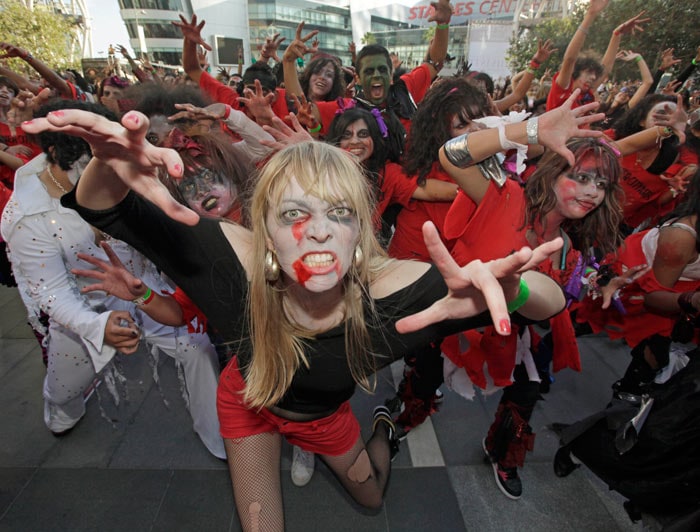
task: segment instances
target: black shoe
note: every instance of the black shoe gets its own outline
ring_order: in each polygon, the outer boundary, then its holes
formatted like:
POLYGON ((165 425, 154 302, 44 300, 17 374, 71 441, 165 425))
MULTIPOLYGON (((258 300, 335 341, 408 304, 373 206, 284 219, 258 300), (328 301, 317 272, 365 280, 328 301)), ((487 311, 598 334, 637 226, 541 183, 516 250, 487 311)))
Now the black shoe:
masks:
POLYGON ((398 453, 399 449, 400 441, 398 437, 396 425, 392 419, 390 410, 384 405, 376 406, 373 413, 373 431, 375 430, 378 423, 382 422, 386 424, 388 431, 388 435, 391 461, 393 461, 398 453))
POLYGON ((391 413, 396 413, 400 412, 401 408, 403 402, 400 396, 398 394, 393 397, 389 399, 385 400, 384 404, 388 409, 391 413))
POLYGON ((554 458, 553 464, 555 475, 561 478, 565 477, 572 473, 576 469, 580 467, 580 464, 573 462, 569 448, 565 446, 561 446, 557 451, 554 458))
POLYGON ((522 492, 522 484, 517 471, 517 468, 503 468, 496 462, 492 462, 492 466, 496 483, 500 490, 509 498, 515 500, 520 499, 522 492))

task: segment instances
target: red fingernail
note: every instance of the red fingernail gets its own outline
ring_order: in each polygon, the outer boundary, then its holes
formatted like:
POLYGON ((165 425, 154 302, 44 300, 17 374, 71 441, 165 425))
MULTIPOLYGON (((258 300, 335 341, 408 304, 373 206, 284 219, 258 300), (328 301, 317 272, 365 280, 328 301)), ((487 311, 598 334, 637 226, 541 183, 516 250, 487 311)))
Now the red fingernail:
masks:
POLYGON ((182 173, 182 166, 179 164, 175 164, 174 169, 178 174, 182 173))
POLYGON ((48 113, 55 116, 62 117, 64 114, 64 112, 60 110, 55 110, 57 111, 53 111, 50 113, 48 113))
POLYGON ((500 332, 504 334, 510 334, 511 332, 511 327, 510 322, 509 320, 504 318, 499 323, 500 332))
POLYGON ((26 121, 25 121, 21 124, 26 125, 33 123, 33 119, 31 119, 26 121))
POLYGON ((130 115, 127 119, 133 123, 136 124, 140 123, 139 122, 139 117, 136 115, 130 115))

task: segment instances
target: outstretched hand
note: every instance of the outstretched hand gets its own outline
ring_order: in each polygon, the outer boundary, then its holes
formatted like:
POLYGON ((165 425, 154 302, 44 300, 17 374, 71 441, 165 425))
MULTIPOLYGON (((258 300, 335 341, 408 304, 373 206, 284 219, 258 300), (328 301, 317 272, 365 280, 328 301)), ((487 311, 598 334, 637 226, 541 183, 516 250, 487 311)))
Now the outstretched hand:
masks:
POLYGON ((305 22, 303 21, 297 26, 294 40, 287 47, 283 55, 283 61, 292 62, 299 58, 303 58, 305 54, 314 53, 318 52, 318 41, 312 41, 312 46, 310 47, 306 45, 309 40, 316 37, 319 32, 318 30, 314 30, 302 36, 302 32, 304 27, 305 22))
POLYGON ((617 292, 641 277, 651 270, 651 267, 646 264, 642 264, 627 269, 623 274, 612 278, 607 285, 600 287, 600 293, 603 299, 602 306, 603 309, 607 309, 615 297, 617 292))
POLYGON ((534 250, 525 248, 504 258, 484 263, 478 260, 473 261, 463 267, 458 266, 443 244, 435 227, 430 221, 423 224, 423 237, 432 260, 442 275, 448 288, 448 294, 425 310, 399 320, 396 324, 397 331, 401 333, 414 332, 434 323, 450 319, 472 317, 488 309, 496 329, 503 336, 511 333, 510 321, 506 301, 514 299, 518 293, 520 274, 534 267, 564 245, 560 238, 545 243, 534 250))
POLYGON ((268 125, 262 126, 264 130, 273 137, 276 141, 271 141, 267 139, 260 139, 260 143, 276 151, 283 149, 288 146, 304 142, 314 141, 314 139, 302 125, 294 114, 290 113, 286 119, 291 123, 291 127, 286 124, 283 120, 275 116, 272 120, 272 126, 268 125))
POLYGON ((572 109, 573 104, 580 94, 580 89, 576 89, 566 101, 559 107, 545 113, 539 117, 538 139, 539 143, 564 157, 572 167, 575 163, 574 154, 567 148, 566 143, 571 137, 599 137, 604 134, 600 131, 589 129, 580 129, 580 126, 603 120, 605 117, 604 113, 588 114, 598 108, 599 102, 594 102, 572 109))
POLYGON ((189 23, 186 18, 181 14, 179 16, 181 22, 173 21, 172 24, 180 28, 184 38, 195 43, 200 45, 209 51, 212 51, 212 47, 204 41, 201 35, 201 31, 205 24, 203 19, 198 25, 197 21, 197 17, 194 13, 189 23))
POLYGON ((103 291, 123 300, 130 301, 141 296, 146 292, 146 288, 142 281, 129 272, 107 242, 103 240, 100 244, 108 256, 109 264, 93 256, 78 252, 77 258, 92 265, 96 269, 72 269, 71 272, 75 275, 85 277, 99 281, 81 289, 82 294, 97 291, 103 291))
POLYGON ((95 179, 112 177, 101 173, 110 171, 126 186, 157 205, 170 217, 188 225, 195 225, 199 219, 197 214, 177 202, 158 178, 158 174, 162 167, 175 179, 180 179, 183 174, 183 164, 179 155, 173 150, 154 146, 145 139, 149 124, 148 118, 138 111, 127 112, 121 119, 121 124, 111 121, 104 117, 86 111, 71 109, 50 112, 46 117, 33 119, 22 124, 23 131, 34 134, 44 131, 60 132, 80 137, 90 145, 93 159, 83 174, 83 179, 92 172, 95 179))

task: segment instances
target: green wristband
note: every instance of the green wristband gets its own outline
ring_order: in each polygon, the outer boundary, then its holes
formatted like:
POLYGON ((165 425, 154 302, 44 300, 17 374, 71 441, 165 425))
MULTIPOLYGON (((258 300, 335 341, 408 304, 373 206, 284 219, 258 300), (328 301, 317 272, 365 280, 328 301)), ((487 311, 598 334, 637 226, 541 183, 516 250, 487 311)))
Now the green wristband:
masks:
POLYGON ((445 23, 443 24, 437 24, 436 27, 438 29, 449 29, 450 25, 449 23, 445 23))
POLYGON ((322 127, 321 123, 319 123, 315 128, 309 129, 308 130, 309 133, 317 133, 321 131, 322 127))
POLYGON ((516 298, 507 304, 507 309, 509 313, 513 313, 523 306, 527 301, 529 297, 530 293, 529 287, 523 277, 521 275, 519 285, 519 292, 516 298))

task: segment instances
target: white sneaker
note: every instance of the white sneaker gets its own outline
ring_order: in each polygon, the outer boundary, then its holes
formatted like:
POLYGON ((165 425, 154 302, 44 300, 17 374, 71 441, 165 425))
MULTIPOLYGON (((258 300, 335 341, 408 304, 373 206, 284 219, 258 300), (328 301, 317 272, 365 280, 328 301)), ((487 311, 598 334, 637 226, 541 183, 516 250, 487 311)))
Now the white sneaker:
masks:
POLYGON ((303 450, 297 446, 293 446, 293 459, 291 469, 291 480, 295 486, 302 487, 309 483, 314 473, 315 459, 314 453, 308 452, 303 450))

